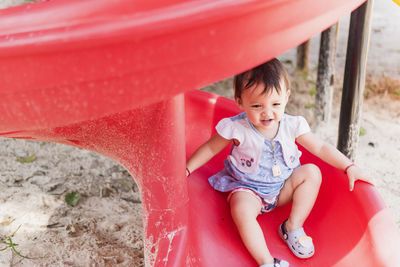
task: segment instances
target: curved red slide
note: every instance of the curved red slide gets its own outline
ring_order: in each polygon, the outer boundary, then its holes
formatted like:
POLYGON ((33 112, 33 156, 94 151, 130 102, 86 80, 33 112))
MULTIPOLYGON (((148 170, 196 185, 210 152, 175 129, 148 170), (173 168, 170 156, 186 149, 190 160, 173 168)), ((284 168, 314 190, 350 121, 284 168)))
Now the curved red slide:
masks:
MULTIPOLYGON (((295 257, 280 238, 277 231, 279 226, 288 216, 290 209, 290 204, 259 217, 259 221, 262 227, 272 255, 288 260, 292 266, 396 266, 400 264, 400 258, 397 252, 400 242, 400 237, 398 229, 392 219, 389 211, 373 186, 362 182, 357 182, 353 192, 348 191, 348 179, 344 173, 323 162, 302 148, 303 153, 301 160, 302 164, 312 162, 320 167, 323 178, 321 189, 315 205, 304 227, 306 231, 313 238, 316 252, 312 258, 304 260, 295 257)), ((203 167, 191 175, 189 181, 190 209, 190 220, 193 231, 194 244, 202 257, 198 266, 256 266, 255 262, 251 259, 243 245, 231 219, 225 195, 212 190, 206 178, 223 168, 223 161, 230 149, 227 149, 203 167)), ((192 92, 186 95, 186 123, 187 141, 186 148, 189 155, 215 132, 214 127, 219 120, 239 113, 234 101, 215 95, 202 92, 192 92)))
MULTIPOLYGON (((232 101, 202 92, 183 93, 248 69, 286 51, 328 27, 362 3, 362 0, 315 1, 309 0, 290 1, 216 0, 193 1, 173 0, 168 1, 88 0, 56 0, 0 10, 0 136, 57 142, 95 151, 110 157, 125 166, 136 180, 142 193, 146 266, 256 266, 254 262, 243 247, 232 224, 223 195, 216 192, 207 185, 206 178, 221 167, 223 152, 187 180, 185 176, 185 160, 201 142, 210 136, 217 121, 222 117, 236 113, 232 101)), ((340 172, 304 153, 302 160, 316 162, 323 170, 324 180, 319 198, 305 228, 316 240, 316 255, 310 260, 295 260, 283 243, 278 240, 277 227, 287 214, 288 206, 260 218, 273 254, 289 260, 293 266, 397 266, 400 260, 396 253, 400 238, 396 227, 374 188, 368 184, 358 183, 354 193, 348 192, 345 179, 340 172)))

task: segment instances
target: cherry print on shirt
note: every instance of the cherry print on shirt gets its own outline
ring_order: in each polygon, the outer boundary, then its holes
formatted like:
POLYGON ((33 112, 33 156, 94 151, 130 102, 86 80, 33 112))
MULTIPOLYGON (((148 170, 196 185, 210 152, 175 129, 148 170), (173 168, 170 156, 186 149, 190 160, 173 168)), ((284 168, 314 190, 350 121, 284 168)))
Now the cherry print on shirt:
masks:
POLYGON ((253 162, 254 162, 254 159, 252 158, 249 160, 244 159, 242 158, 241 160, 241 164, 244 168, 244 166, 251 167, 253 162))

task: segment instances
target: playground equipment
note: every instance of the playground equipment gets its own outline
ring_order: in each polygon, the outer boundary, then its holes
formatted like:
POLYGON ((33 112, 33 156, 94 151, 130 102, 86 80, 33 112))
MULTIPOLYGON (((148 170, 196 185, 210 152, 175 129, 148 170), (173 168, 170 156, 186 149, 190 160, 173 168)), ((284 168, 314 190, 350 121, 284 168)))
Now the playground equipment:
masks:
MULTIPOLYGON (((133 176, 141 190, 143 207, 145 258, 146 266, 256 266, 241 243, 230 218, 224 196, 207 185, 206 177, 220 168, 226 150, 187 179, 185 175, 185 160, 199 144, 209 137, 218 119, 237 112, 231 100, 202 92, 192 90, 232 75, 259 64, 295 46, 329 26, 361 4, 362 0, 314 1, 310 0, 290 1, 211 0, 199 1, 172 0, 168 1, 53 0, 0 11, 0 136, 57 142, 95 151, 109 157, 122 164, 133 176)), ((288 212, 288 205, 260 218, 263 229, 274 255, 287 259, 294 266, 394 266, 400 263, 396 250, 400 240, 398 231, 382 201, 372 186, 358 182, 354 193, 348 192, 344 174, 309 155, 305 150, 302 162, 314 162, 321 166, 324 178, 319 198, 305 228, 316 241, 316 256, 307 260, 294 259, 285 244, 278 242, 277 228, 288 212)))

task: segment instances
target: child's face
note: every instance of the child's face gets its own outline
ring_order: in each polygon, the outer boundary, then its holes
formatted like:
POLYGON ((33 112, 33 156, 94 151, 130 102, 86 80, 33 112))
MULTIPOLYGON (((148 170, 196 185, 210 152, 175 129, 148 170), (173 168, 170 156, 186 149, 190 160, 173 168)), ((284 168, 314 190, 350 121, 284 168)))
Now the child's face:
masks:
POLYGON ((279 123, 283 116, 290 93, 282 83, 280 95, 274 87, 271 93, 263 93, 264 89, 264 84, 259 84, 247 89, 241 93, 241 98, 236 98, 236 102, 241 109, 245 111, 249 120, 260 133, 269 135, 270 134, 274 135, 279 127, 279 123))

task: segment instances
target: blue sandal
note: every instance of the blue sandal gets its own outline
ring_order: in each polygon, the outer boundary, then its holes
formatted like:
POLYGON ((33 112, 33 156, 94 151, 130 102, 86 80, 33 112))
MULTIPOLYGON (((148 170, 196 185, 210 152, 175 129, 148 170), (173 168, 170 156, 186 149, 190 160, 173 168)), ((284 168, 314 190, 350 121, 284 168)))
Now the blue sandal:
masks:
POLYGON ((289 248, 293 253, 293 254, 299 258, 308 258, 314 256, 314 245, 312 241, 312 238, 306 235, 302 227, 292 231, 288 232, 286 228, 286 224, 287 220, 286 220, 279 226, 279 234, 283 241, 287 244, 289 248))

